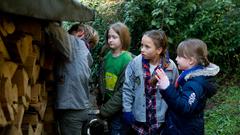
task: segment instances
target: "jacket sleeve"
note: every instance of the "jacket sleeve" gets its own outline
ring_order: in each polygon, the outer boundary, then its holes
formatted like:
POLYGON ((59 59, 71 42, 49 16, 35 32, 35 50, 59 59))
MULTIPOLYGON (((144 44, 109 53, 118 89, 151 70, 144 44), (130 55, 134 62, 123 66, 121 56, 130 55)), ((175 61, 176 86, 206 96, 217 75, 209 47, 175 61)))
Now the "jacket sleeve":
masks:
POLYGON ((204 93, 203 92, 203 87, 198 83, 194 81, 190 81, 192 82, 188 82, 183 86, 182 91, 178 90, 172 85, 171 85, 165 90, 160 90, 161 93, 169 108, 176 112, 180 113, 181 114, 192 114, 197 111, 198 111, 199 107, 203 108, 201 106, 206 104, 202 102, 200 97, 203 97, 204 93))
POLYGON ((119 111, 121 110, 122 106, 122 90, 118 90, 120 91, 116 91, 112 97, 104 104, 101 107, 100 112, 101 116, 106 117, 110 117, 114 114, 115 114, 119 111))
POLYGON ((123 104, 123 112, 130 112, 132 111, 132 107, 135 96, 134 93, 134 83, 136 80, 134 78, 134 71, 133 67, 134 65, 134 61, 133 61, 127 66, 125 74, 125 80, 123 86, 123 96, 122 100, 123 104))
POLYGON ((114 114, 115 114, 121 110, 122 108, 122 88, 125 78, 125 68, 124 68, 120 75, 118 81, 117 79, 116 85, 114 89, 114 91, 115 91, 113 96, 104 104, 102 106, 100 110, 100 114, 104 117, 110 117, 114 114))
POLYGON ((63 54, 66 58, 70 60, 71 56, 70 56, 72 51, 70 39, 70 35, 60 26, 54 23, 50 23, 46 30, 48 34, 50 37, 50 38, 53 42, 55 46, 61 54, 63 54))

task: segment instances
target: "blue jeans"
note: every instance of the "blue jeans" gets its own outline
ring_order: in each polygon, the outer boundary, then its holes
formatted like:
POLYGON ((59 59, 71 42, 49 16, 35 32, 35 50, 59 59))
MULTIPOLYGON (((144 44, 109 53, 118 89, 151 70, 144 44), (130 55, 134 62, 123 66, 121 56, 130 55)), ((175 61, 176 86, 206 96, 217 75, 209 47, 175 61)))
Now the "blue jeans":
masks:
POLYGON ((122 116, 118 114, 119 115, 115 115, 112 119, 110 123, 110 129, 111 135, 127 135, 127 133, 129 129, 130 128, 126 126, 123 121, 122 116))

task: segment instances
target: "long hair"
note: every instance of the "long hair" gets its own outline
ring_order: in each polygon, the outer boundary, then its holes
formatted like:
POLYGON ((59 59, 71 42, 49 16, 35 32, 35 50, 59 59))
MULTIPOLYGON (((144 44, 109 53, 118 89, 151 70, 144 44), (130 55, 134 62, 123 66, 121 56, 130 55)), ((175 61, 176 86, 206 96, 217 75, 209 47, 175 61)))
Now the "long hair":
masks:
MULTIPOLYGON (((168 42, 167 37, 164 31, 162 30, 152 30, 145 32, 143 35, 148 37, 151 38, 156 48, 162 48, 162 53, 161 51, 160 58, 161 58, 163 62, 163 66, 166 67, 168 67, 169 63, 169 57, 167 52, 168 42)), ((150 85, 155 86, 157 82, 157 80, 153 75, 150 80, 150 85)))
POLYGON ((108 45, 108 34, 110 29, 112 29, 118 34, 122 45, 122 49, 124 50, 128 50, 131 42, 131 38, 130 33, 128 28, 125 24, 120 22, 117 22, 111 25, 110 26, 106 32, 105 35, 106 45, 108 45))

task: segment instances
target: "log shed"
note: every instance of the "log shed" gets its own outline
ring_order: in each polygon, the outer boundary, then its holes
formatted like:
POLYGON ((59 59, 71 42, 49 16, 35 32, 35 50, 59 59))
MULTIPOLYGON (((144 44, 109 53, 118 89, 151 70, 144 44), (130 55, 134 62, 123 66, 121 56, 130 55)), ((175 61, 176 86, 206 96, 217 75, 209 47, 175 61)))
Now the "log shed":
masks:
POLYGON ((55 135, 57 130, 54 115, 54 96, 56 91, 53 85, 53 70, 54 56, 51 51, 50 47, 44 28, 48 22, 55 21, 72 21, 85 22, 94 20, 95 12, 91 9, 74 0, 12 0, 1 0, 0 9, 0 135, 55 135))

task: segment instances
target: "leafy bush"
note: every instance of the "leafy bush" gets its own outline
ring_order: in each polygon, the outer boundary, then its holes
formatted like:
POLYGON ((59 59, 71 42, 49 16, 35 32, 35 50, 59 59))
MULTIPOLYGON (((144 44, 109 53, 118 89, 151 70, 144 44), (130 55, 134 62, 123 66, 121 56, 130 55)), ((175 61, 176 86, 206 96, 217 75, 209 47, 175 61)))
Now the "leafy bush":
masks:
POLYGON ((169 38, 169 49, 173 59, 175 55, 176 46, 183 40, 187 38, 199 38, 205 41, 208 44, 210 60, 216 63, 221 66, 222 70, 238 71, 236 67, 240 67, 240 18, 238 17, 240 14, 239 2, 230 0, 204 0, 200 1, 194 0, 177 0, 173 1, 169 0, 153 0, 149 1, 139 0, 131 0, 123 3, 121 9, 123 9, 122 14, 123 18, 125 19, 125 23, 129 26, 132 31, 134 47, 131 51, 136 51, 139 47, 142 33, 147 30, 155 28, 160 28, 166 31, 169 38))

